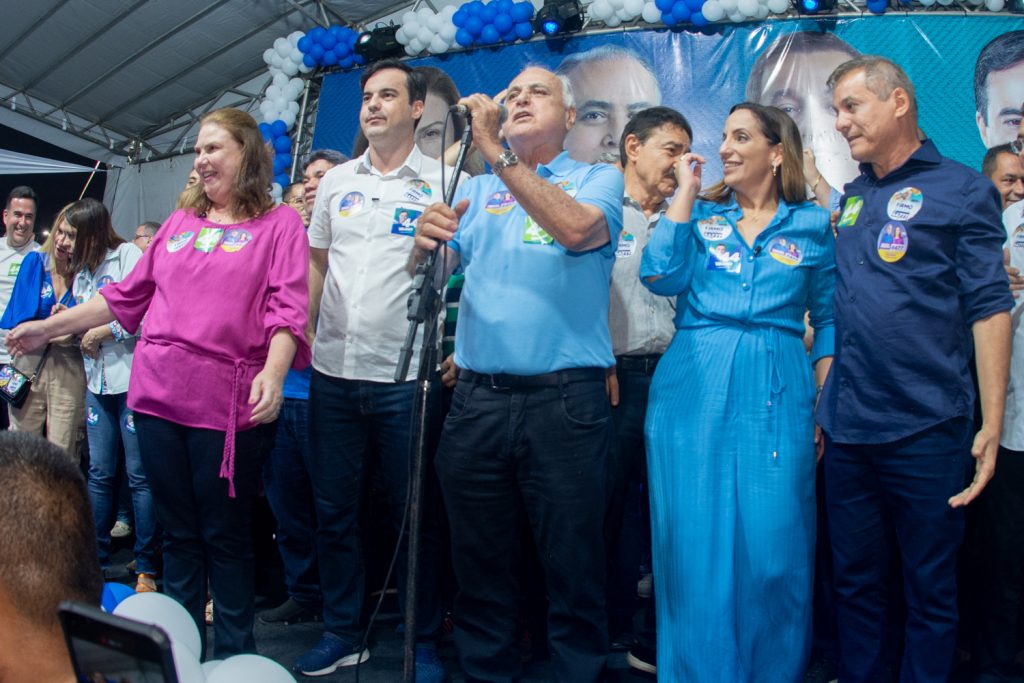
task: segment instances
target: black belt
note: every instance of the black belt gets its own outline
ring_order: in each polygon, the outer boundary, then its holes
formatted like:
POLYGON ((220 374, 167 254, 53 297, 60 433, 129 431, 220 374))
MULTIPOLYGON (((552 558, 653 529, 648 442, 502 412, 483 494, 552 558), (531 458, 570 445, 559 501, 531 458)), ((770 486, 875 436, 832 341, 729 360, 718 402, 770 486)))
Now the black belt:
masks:
POLYGON ((662 354, 649 354, 651 355, 627 356, 617 356, 616 361, 618 366, 625 370, 640 371, 649 374, 653 374, 662 354))
POLYGON ((588 381, 604 381, 607 371, 603 368, 586 367, 551 372, 537 375, 491 374, 478 373, 467 369, 460 370, 458 380, 480 385, 488 385, 495 388, 531 388, 558 387, 565 384, 588 381))

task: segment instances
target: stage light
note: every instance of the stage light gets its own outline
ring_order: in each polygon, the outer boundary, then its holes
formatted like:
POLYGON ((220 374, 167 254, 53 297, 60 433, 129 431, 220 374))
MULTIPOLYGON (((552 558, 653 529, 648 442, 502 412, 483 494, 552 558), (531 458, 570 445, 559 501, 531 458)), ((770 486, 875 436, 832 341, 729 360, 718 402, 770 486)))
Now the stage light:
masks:
POLYGON ((391 57, 397 57, 404 54, 404 48, 397 40, 395 36, 398 30, 398 26, 379 26, 371 30, 361 33, 356 40, 354 47, 355 54, 362 56, 367 63, 377 61, 391 57))
POLYGON ((803 14, 822 14, 831 12, 835 6, 835 0, 794 0, 795 7, 798 13, 803 14))
POLYGON ((583 27, 583 13, 579 0, 546 0, 543 6, 538 12, 534 21, 535 28, 546 36, 564 35, 579 32, 583 27))

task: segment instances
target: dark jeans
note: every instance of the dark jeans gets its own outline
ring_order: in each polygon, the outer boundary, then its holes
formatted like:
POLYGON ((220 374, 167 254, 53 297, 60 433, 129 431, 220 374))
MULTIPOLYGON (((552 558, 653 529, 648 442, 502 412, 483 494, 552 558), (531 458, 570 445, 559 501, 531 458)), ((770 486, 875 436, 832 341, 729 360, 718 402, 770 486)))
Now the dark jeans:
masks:
MULTIPOLYGON (((356 647, 362 639, 361 617, 364 597, 364 561, 359 519, 367 472, 374 466, 386 490, 393 527, 398 530, 405 510, 410 467, 412 409, 416 382, 395 384, 334 378, 314 370, 311 381, 309 409, 310 465, 317 519, 317 546, 323 598, 324 629, 356 647)), ((417 636, 423 639, 433 638, 441 624, 437 571, 437 528, 432 519, 430 477, 424 492, 417 608, 417 636)), ((402 542, 396 571, 399 601, 404 611, 407 577, 406 543, 402 542)), ((432 404, 428 420, 439 413, 439 382, 431 391, 432 404)))
MULTIPOLYGON (((645 556, 649 557, 651 542, 650 511, 648 497, 646 455, 644 430, 650 385, 656 365, 656 356, 618 358, 616 372, 620 402, 611 411, 616 436, 609 461, 609 505, 606 523, 606 539, 608 555, 608 607, 611 637, 624 630, 631 631, 633 616, 638 606, 637 591, 640 564, 645 556)), ((656 635, 652 632, 636 634, 642 643, 650 648, 654 646, 656 635)), ((645 619, 642 623, 653 623, 653 619, 645 619)), ((653 610, 653 599, 648 609, 653 610)))
POLYGON ((976 507, 975 562, 976 566, 974 598, 976 638, 973 644, 972 663, 979 683, 1019 683, 1024 680, 1024 673, 1017 659, 1022 584, 1024 580, 1024 453, 1000 448, 995 476, 971 507, 976 507))
MULTIPOLYGON (((188 427, 157 417, 136 412, 135 419, 144 469, 151 486, 158 520, 164 531, 164 591, 188 609, 201 634, 205 633, 204 613, 208 579, 214 602, 214 658, 225 659, 236 654, 256 652, 253 634, 254 606, 254 573, 251 528, 251 513, 263 463, 272 448, 276 424, 262 425, 236 433, 235 484, 236 498, 228 498, 228 481, 219 477, 225 434, 221 431, 188 427)), ((203 637, 204 657, 207 646, 203 637)))
POLYGON ((285 398, 279 415, 274 446, 263 470, 264 489, 276 522, 276 539, 284 567, 285 582, 289 596, 301 605, 318 612, 321 605, 321 596, 316 547, 316 521, 312 484, 309 472, 308 400, 285 398))
POLYGON ((958 417, 893 443, 861 445, 841 444, 826 439, 825 465, 829 526, 832 542, 840 644, 840 683, 887 681, 882 648, 886 629, 886 573, 890 565, 888 535, 890 524, 895 528, 903 569, 903 583, 907 608, 905 645, 899 680, 903 683, 945 683, 950 677, 954 661, 958 618, 956 603, 956 557, 964 532, 964 509, 951 509, 946 501, 965 486, 973 428, 970 420, 958 417))
POLYGON ((454 569, 460 586, 455 605, 455 639, 466 680, 508 682, 520 676, 521 661, 516 646, 516 619, 520 606, 521 522, 525 517, 537 545, 549 600, 548 637, 556 681, 594 683, 603 671, 608 647, 603 529, 606 507, 607 457, 613 436, 609 405, 603 381, 567 382, 555 387, 522 389, 497 388, 460 379, 444 427, 436 463, 451 527, 454 569))

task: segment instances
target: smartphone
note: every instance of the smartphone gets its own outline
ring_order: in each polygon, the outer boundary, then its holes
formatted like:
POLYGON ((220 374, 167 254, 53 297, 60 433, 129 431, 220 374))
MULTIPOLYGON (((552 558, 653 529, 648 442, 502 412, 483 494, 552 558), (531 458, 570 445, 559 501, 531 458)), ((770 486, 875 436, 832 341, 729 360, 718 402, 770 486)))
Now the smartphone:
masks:
POLYGON ((59 616, 78 683, 178 683, 170 642, 166 633, 158 627, 129 620, 82 603, 66 601, 59 606, 59 616))

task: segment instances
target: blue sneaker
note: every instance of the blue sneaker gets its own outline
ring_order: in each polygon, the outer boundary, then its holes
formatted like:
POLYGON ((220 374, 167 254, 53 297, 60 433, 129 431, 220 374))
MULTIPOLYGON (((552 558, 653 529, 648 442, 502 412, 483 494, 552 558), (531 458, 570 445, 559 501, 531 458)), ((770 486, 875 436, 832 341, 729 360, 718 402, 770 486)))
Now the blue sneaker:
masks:
POLYGON ((445 679, 445 670, 437 654, 436 646, 424 644, 420 644, 416 646, 415 655, 415 679, 417 683, 442 683, 445 679))
POLYGON ((360 651, 333 634, 325 632, 318 643, 307 652, 296 660, 292 670, 306 676, 324 676, 332 673, 339 668, 350 667, 368 660, 370 655, 368 649, 360 651))

